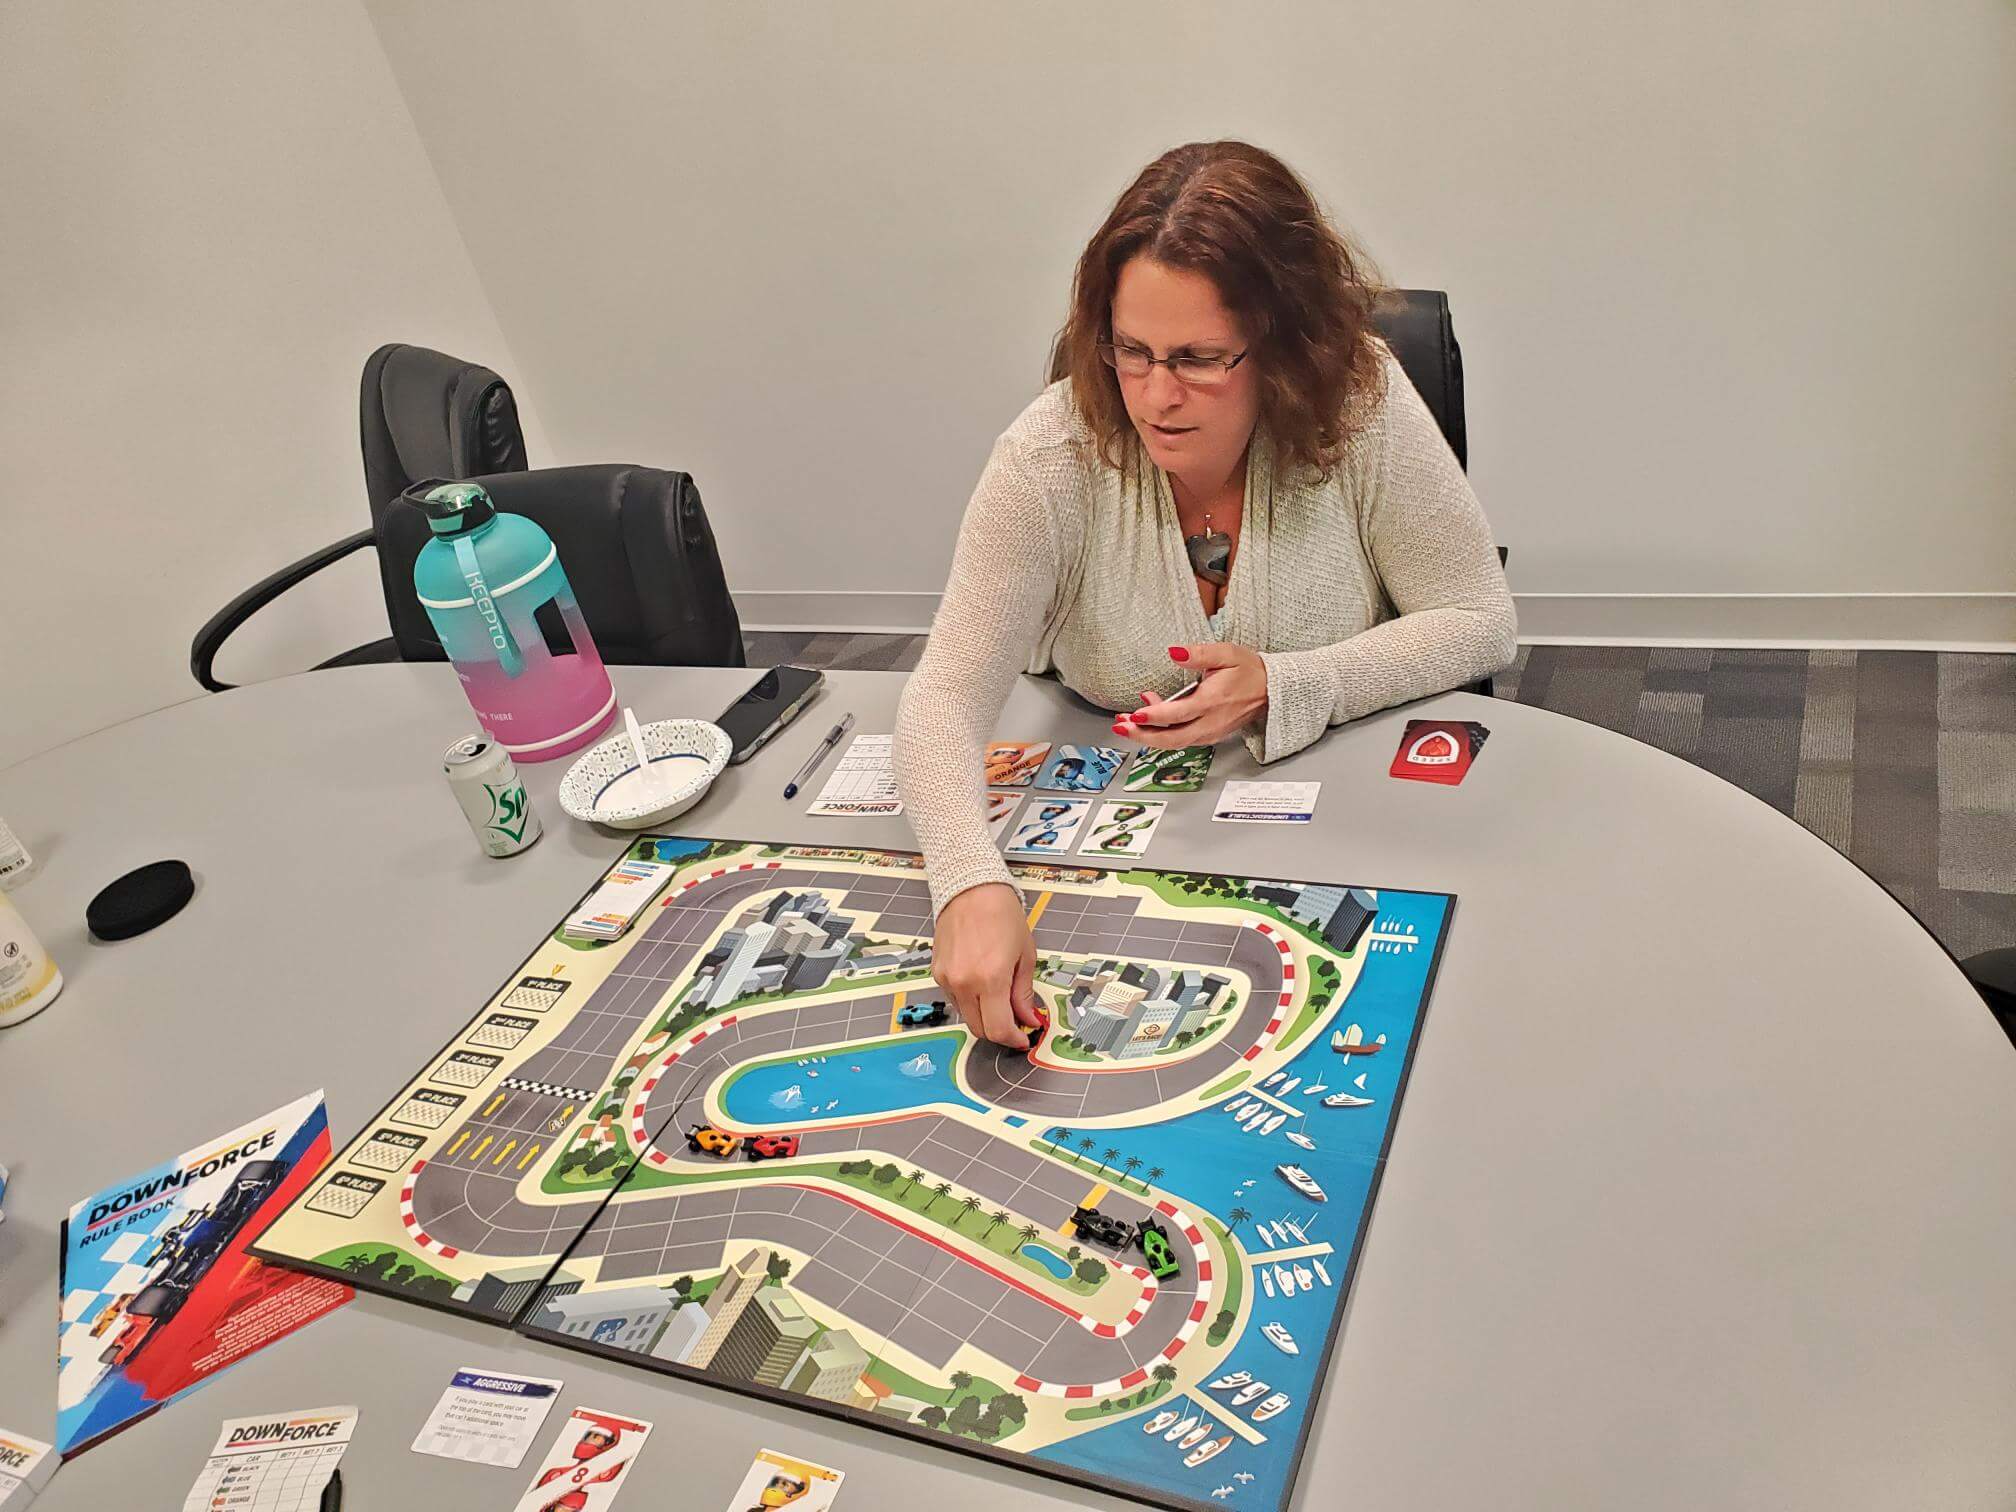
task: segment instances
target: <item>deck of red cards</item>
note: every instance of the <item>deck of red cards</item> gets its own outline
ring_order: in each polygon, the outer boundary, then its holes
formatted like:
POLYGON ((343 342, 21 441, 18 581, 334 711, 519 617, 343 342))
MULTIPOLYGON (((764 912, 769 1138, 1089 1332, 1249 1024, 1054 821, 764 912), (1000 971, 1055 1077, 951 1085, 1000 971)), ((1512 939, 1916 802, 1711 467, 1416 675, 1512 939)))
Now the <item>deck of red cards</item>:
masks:
POLYGON ((1405 727, 1399 749, 1389 770, 1392 777, 1450 785, 1461 784, 1490 732, 1485 726, 1473 721, 1410 720, 1405 727))

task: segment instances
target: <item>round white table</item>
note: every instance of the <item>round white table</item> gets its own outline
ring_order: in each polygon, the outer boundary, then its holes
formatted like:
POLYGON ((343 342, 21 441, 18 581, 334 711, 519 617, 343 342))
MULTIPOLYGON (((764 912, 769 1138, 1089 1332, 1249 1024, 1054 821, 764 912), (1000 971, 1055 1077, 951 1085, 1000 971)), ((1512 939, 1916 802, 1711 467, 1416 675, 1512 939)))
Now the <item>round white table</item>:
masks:
MULTIPOLYGON (((1950 959, 1876 884, 1806 831, 1735 787, 1644 745, 1545 711, 1454 693, 1343 728, 1265 775, 1324 783, 1315 824, 1277 829, 1212 823, 1218 781, 1256 773, 1237 745, 1222 748, 1207 792, 1174 800, 1149 854, 1153 865, 1453 892, 1460 896, 1295 1505, 1399 1508, 2004 1507, 2016 1492, 2016 1055, 1950 959), (1385 774, 1406 717, 1480 718, 1495 732, 1462 787, 1393 781, 1385 774)), ((304 674, 168 708, 0 772, 0 808, 42 862, 15 900, 59 959, 69 985, 48 1013, 0 1035, 0 1159, 14 1167, 0 1239, 0 1426, 52 1436, 58 1224, 79 1196, 319 1087, 340 1147, 617 854, 624 841, 565 819, 554 793, 565 762, 523 769, 548 834, 531 852, 500 863, 480 856, 438 771, 440 751, 473 724, 448 667, 389 665, 304 674), (120 871, 168 855, 188 860, 200 886, 186 912, 152 934, 109 946, 86 937, 85 902, 120 871)), ((758 1447, 773 1446, 845 1469, 842 1508, 1087 1506, 1078 1489, 899 1437, 590 1358, 387 1298, 363 1296, 64 1467, 36 1506, 46 1510, 178 1507, 223 1417, 352 1402, 362 1414, 344 1466, 348 1508, 512 1506, 529 1474, 414 1455, 408 1446, 455 1366, 469 1362, 564 1378, 563 1397, 658 1424, 623 1507, 723 1507, 758 1447)), ((868 733, 890 729, 902 675, 839 672, 807 715, 672 829, 722 837, 912 846, 904 820, 811 819, 782 783, 843 709, 868 733)), ((614 675, 640 716, 714 715, 752 679, 748 671, 623 668, 614 675)), ((1054 684, 1023 679, 998 725, 1003 737, 1100 741, 1109 721, 1054 684)))

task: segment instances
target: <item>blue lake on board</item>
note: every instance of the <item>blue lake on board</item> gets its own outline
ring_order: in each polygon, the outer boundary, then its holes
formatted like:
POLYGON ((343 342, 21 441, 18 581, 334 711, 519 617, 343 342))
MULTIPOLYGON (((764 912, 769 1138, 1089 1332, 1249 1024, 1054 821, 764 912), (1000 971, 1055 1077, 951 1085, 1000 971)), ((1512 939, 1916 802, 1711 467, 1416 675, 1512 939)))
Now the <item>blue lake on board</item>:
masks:
POLYGON ((953 1064, 968 1039, 963 1030, 909 1035, 874 1046, 850 1048, 811 1058, 801 1066, 796 1056, 754 1065, 736 1077, 724 1093, 724 1112, 738 1126, 792 1125, 803 1126, 943 1103, 982 1111, 982 1105, 960 1091, 952 1078, 953 1064), (928 1069, 918 1064, 920 1055, 928 1059, 928 1069))
POLYGON ((1066 1280, 1072 1275, 1073 1267, 1065 1258, 1046 1247, 1035 1243, 1027 1243, 1020 1247, 1019 1253, 1034 1260, 1059 1280, 1066 1280))

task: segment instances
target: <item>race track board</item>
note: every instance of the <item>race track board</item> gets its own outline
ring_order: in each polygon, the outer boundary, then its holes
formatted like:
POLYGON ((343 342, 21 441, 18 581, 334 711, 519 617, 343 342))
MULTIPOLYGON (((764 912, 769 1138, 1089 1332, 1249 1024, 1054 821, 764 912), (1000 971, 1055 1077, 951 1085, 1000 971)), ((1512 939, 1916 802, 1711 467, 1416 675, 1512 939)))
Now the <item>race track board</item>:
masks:
POLYGON ((879 1426, 1164 1506, 1282 1508, 1290 1496, 1454 905, 1449 895, 1167 872, 1018 865, 1039 956, 1037 988, 1052 1026, 1031 1056, 976 1041, 940 1006, 930 973, 931 904, 918 857, 899 852, 648 837, 624 853, 677 867, 660 895, 620 941, 579 943, 551 933, 262 1237, 255 1253, 593 1352, 879 1426))

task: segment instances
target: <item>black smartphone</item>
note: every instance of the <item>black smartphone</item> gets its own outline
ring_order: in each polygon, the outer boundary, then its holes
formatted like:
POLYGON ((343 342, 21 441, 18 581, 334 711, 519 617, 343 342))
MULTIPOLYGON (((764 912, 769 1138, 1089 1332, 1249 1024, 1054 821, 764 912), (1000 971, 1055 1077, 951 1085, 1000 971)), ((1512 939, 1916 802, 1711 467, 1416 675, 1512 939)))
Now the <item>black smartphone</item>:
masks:
POLYGON ((732 745, 731 764, 739 764, 752 755, 801 713, 824 682, 822 671, 787 665, 772 669, 715 721, 728 735, 732 745))

